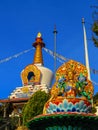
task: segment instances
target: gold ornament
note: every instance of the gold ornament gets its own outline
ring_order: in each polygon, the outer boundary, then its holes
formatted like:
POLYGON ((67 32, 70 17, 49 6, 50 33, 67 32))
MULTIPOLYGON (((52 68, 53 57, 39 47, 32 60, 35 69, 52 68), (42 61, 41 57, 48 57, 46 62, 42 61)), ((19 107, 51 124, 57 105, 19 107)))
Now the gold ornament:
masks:
POLYGON ((39 83, 40 82, 41 74, 40 70, 35 66, 35 65, 31 64, 27 66, 26 67, 22 72, 21 74, 22 80, 24 85, 28 85, 28 81, 29 83, 28 78, 27 79, 29 72, 33 72, 34 73, 34 77, 33 80, 32 78, 30 82, 35 83, 39 83))

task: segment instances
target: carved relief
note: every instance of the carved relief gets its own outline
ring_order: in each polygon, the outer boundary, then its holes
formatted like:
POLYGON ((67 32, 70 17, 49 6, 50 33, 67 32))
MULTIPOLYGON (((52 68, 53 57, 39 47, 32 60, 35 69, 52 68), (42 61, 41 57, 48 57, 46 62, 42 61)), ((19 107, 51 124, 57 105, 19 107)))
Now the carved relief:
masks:
POLYGON ((21 74, 22 80, 24 85, 26 85, 30 82, 35 83, 40 83, 41 73, 40 71, 35 65, 31 64, 27 66, 26 67, 22 72, 21 74))
POLYGON ((88 100, 91 101, 93 94, 93 90, 94 92, 93 86, 91 82, 91 81, 88 80, 88 75, 86 67, 78 62, 77 62, 73 60, 68 61, 70 62, 64 63, 61 67, 60 66, 56 72, 56 82, 53 86, 51 90, 51 93, 52 97, 59 96, 63 96, 67 98, 74 97, 72 98, 77 97, 81 97, 81 98, 83 97, 88 100))

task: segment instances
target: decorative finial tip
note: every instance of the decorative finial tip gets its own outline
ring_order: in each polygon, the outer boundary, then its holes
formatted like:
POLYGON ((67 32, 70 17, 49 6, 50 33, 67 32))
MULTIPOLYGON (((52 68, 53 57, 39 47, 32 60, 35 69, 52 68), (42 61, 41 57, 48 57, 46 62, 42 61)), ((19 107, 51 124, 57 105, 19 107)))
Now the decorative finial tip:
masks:
POLYGON ((58 33, 56 29, 56 25, 54 25, 54 29, 53 33, 56 34, 58 33))
POLYGON ((37 38, 41 38, 42 34, 40 32, 37 34, 37 38))
POLYGON ((85 21, 83 17, 82 19, 82 23, 85 23, 85 21))

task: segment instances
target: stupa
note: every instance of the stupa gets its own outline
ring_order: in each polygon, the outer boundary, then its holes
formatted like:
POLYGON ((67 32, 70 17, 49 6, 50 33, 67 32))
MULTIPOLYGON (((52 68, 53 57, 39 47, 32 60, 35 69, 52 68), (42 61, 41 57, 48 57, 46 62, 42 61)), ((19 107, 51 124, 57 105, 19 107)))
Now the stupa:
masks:
POLYGON ((16 112, 16 115, 20 113, 21 113, 22 108, 23 106, 36 91, 41 90, 46 92, 47 93, 49 92, 50 86, 52 81, 53 73, 51 70, 45 67, 44 67, 42 51, 42 48, 45 47, 45 43, 43 43, 43 41, 41 33, 39 32, 36 38, 34 44, 33 42, 33 47, 35 47, 35 53, 33 63, 32 63, 28 65, 23 69, 21 73, 22 85, 21 87, 16 87, 11 94, 10 94, 8 99, 6 99, 0 100, 1 103, 6 103, 10 102, 14 104, 13 105, 15 109, 14 111, 13 109, 12 115, 15 115, 16 112))
POLYGON ((25 97, 25 98, 29 97, 38 90, 44 90, 46 93, 50 91, 49 90, 51 83, 53 75, 52 71, 49 69, 45 67, 44 68, 43 57, 42 52, 42 48, 45 47, 45 43, 43 43, 43 40, 40 32, 39 32, 35 41, 33 44, 33 47, 35 47, 35 53, 33 63, 28 65, 22 70, 21 75, 22 82, 23 86, 21 87, 16 88, 9 97, 10 99, 15 98, 21 98, 25 97))
POLYGON ((73 60, 70 60, 66 63, 65 63, 62 65, 57 69, 55 79, 56 77, 56 81, 54 84, 51 89, 51 97, 46 103, 44 106, 43 113, 42 115, 39 115, 35 117, 27 123, 27 127, 31 130, 98 130, 98 116, 95 116, 97 115, 91 113, 92 109, 92 100, 94 88, 91 81, 88 78, 88 73, 86 67, 82 64, 73 60))

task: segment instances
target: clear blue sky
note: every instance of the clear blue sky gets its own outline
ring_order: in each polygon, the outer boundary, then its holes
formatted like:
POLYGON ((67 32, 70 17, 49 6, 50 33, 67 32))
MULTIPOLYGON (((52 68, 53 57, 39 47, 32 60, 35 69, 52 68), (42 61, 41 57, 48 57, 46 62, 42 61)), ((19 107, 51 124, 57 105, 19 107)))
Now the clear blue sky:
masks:
MULTIPOLYGON (((37 33, 40 31, 42 34, 43 39, 46 44, 46 48, 47 48, 53 51, 54 47, 54 40, 53 31, 55 23, 58 31, 57 38, 57 52, 67 58, 75 60, 80 62, 84 64, 84 55, 83 32, 81 20, 83 16, 84 17, 86 22, 85 25, 87 33, 88 43, 89 54, 90 64, 90 68, 92 68, 96 70, 98 70, 98 48, 94 47, 93 42, 90 40, 92 36, 91 29, 91 25, 88 23, 92 23, 92 11, 94 10, 89 7, 97 2, 95 1, 97 0, 80 0, 82 1, 76 0, 0 0, 0 60, 1 60, 28 49, 32 48, 32 44, 35 40, 37 33)), ((20 79, 20 74, 22 70, 26 65, 31 64, 33 60, 34 50, 33 50, 29 52, 11 60, 7 62, 0 64, 0 98, 7 98, 12 91, 17 87, 22 86, 21 77, 20 79)), ((44 66, 49 68, 52 70, 54 69, 53 64, 54 63, 53 59, 50 55, 43 51, 44 65, 44 66)), ((91 77, 93 81, 98 82, 98 74, 94 75, 96 74, 91 73, 91 77)), ((95 85, 95 93, 98 92, 98 86, 95 85)), ((58 66, 62 63, 57 63, 57 67, 58 66)))

